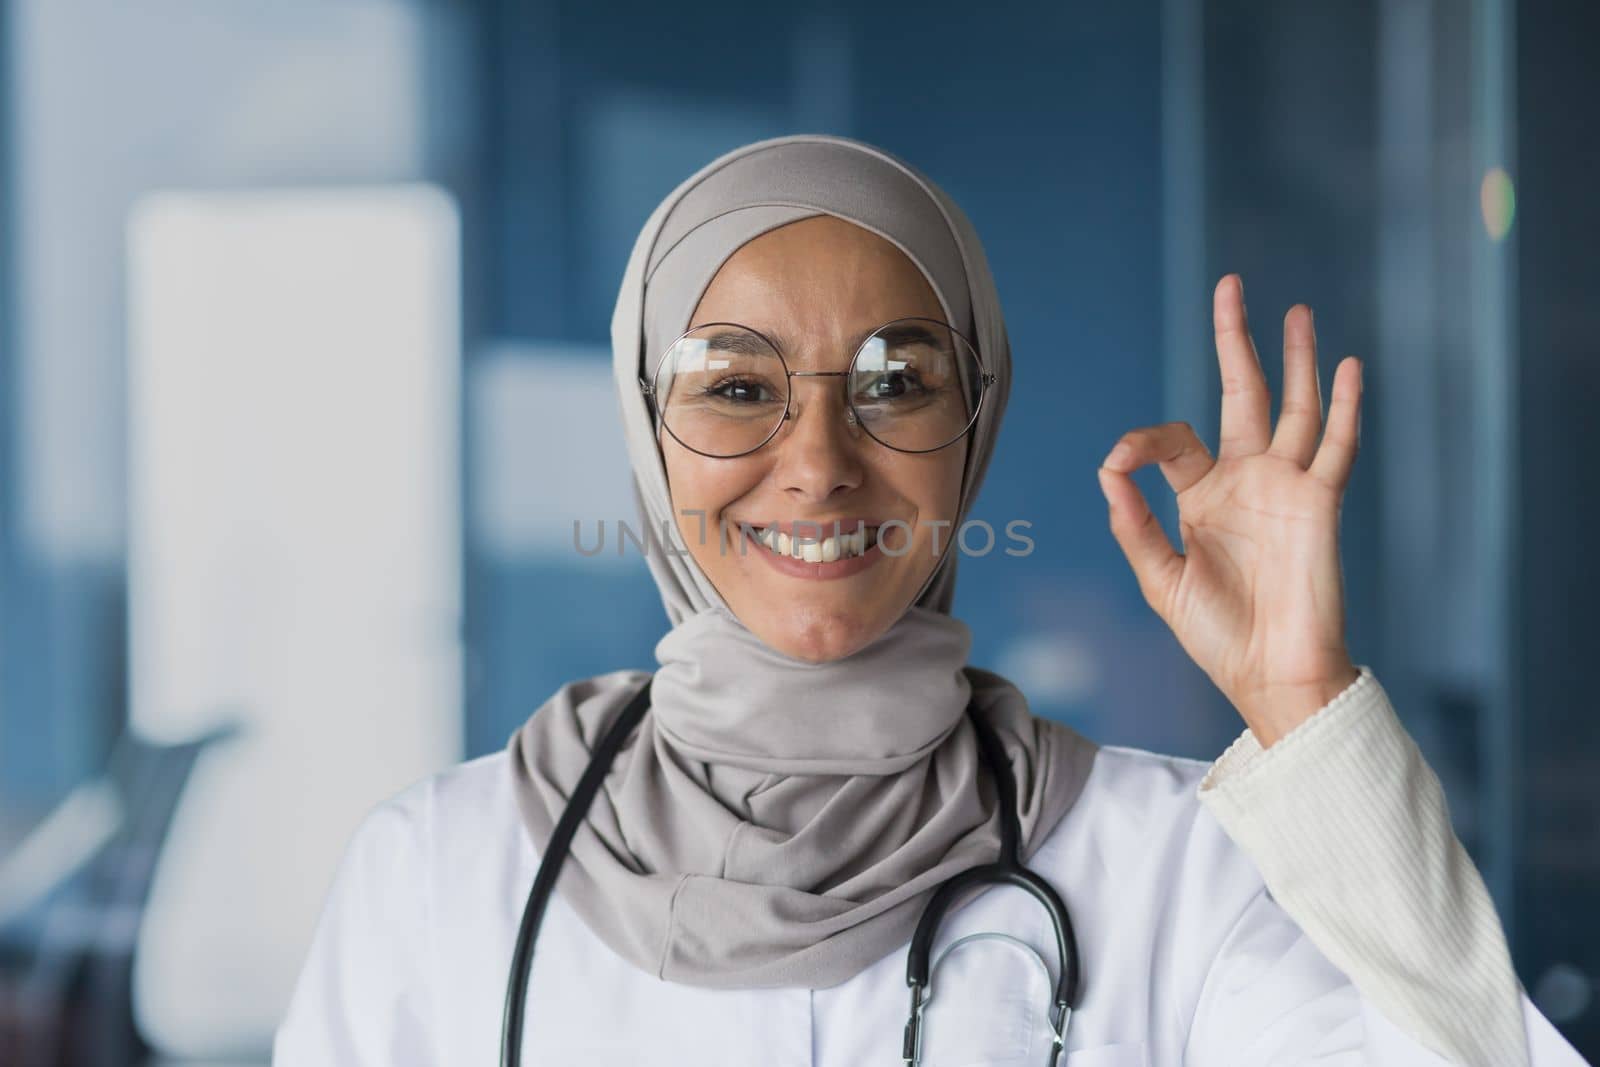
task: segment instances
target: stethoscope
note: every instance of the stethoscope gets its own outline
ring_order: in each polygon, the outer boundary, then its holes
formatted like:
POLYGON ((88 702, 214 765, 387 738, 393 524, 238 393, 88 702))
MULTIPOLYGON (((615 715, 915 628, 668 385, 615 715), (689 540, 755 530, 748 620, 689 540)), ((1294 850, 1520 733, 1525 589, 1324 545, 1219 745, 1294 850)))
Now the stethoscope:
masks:
MULTIPOLYGON (((1044 879, 1021 863, 1015 781, 999 740, 973 704, 966 710, 979 738, 981 757, 997 784, 1002 815, 1000 858, 968 869, 945 881, 935 892, 919 920, 908 951, 907 980, 911 990, 911 1006, 903 1043, 903 1063, 915 1067, 922 1061, 922 1015, 931 995, 929 950, 944 915, 963 892, 978 885, 1014 885, 1027 891, 1048 910, 1054 928, 1059 967, 1051 1016, 1053 1041, 1048 1064, 1057 1065, 1080 982, 1079 961, 1072 923, 1062 899, 1044 879)), ((651 684, 648 680, 608 729, 573 792, 544 852, 523 913, 514 952, 503 1013, 501 1067, 520 1067, 524 1005, 533 949, 546 906, 573 838, 620 747, 648 710, 651 684)), ((1048 968, 1030 945, 1005 933, 969 934, 946 947, 939 959, 964 942, 989 937, 1004 940, 1030 954, 1048 980, 1048 968)))

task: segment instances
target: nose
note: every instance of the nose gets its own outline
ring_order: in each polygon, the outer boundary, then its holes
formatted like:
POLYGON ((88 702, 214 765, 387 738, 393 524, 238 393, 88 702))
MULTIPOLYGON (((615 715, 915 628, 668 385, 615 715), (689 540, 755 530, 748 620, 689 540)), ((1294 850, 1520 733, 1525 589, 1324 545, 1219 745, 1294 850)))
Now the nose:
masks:
POLYGON ((793 378, 788 417, 773 444, 778 454, 773 474, 786 492, 815 502, 860 487, 864 476, 859 447, 864 434, 855 421, 853 412, 843 399, 838 379, 833 377, 793 378))

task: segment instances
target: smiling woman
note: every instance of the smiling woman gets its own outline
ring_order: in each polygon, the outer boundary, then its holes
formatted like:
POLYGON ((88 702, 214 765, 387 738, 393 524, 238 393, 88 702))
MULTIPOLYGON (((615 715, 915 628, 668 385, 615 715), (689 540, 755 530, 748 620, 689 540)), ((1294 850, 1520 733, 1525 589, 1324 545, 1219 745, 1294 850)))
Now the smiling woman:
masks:
POLYGON ((1560 1065, 1581 1062, 1520 991, 1485 887, 1451 830, 1441 791, 1371 673, 1345 655, 1336 540, 1337 504, 1354 463, 1360 368, 1341 368, 1325 430, 1308 314, 1292 315, 1285 412, 1275 436, 1236 277, 1219 284, 1215 314, 1225 386, 1222 448, 1216 458, 1180 423, 1130 431, 1101 469, 1112 527, 1153 607, 1238 708, 1248 728, 1215 764, 1105 747, 1030 711, 1025 693, 968 661, 972 634, 952 613, 959 530, 983 481, 1009 395, 1013 363, 996 289, 972 222, 937 185, 903 160, 861 141, 804 134, 753 143, 711 162, 672 192, 645 222, 623 277, 612 325, 615 378, 640 512, 662 541, 646 556, 669 619, 653 673, 623 670, 567 683, 496 753, 428 779, 375 810, 352 843, 276 1046, 280 1065, 484 1063, 521 1064, 915 1064, 1224 1065, 1289 1063, 1560 1065), (1172 551, 1128 476, 1157 462, 1179 496, 1188 556, 1172 551))
MULTIPOLYGON (((767 645, 802 660, 825 661, 850 655, 887 629, 907 608, 932 575, 942 553, 932 548, 933 520, 951 523, 956 519, 966 452, 965 436, 927 453, 909 453, 885 446, 864 429, 834 377, 800 378, 788 399, 789 417, 764 446, 734 459, 710 458, 691 450, 673 433, 661 438, 674 512, 692 556, 739 619, 767 645), (773 526, 795 539, 792 523, 812 523, 824 531, 872 528, 899 519, 910 532, 909 549, 895 556, 876 551, 854 566, 797 567, 767 551, 729 551, 723 537, 698 537, 698 516, 719 530, 773 526)), ((887 240, 854 223, 823 214, 777 227, 741 246, 720 268, 692 313, 691 322, 745 322, 766 335, 789 337, 788 358, 802 370, 848 372, 862 337, 874 336, 879 325, 914 316, 936 320, 946 313, 928 280, 907 256, 887 240)), ((669 315, 646 300, 646 315, 669 315)))

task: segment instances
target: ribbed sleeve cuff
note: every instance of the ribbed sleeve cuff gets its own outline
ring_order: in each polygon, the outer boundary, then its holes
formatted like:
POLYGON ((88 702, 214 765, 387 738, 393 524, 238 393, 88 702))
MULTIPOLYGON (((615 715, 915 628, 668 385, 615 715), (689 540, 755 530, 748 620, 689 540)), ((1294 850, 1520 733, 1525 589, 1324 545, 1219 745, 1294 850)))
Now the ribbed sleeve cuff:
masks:
POLYGON ((1460 1064, 1489 1067, 1524 1067, 1528 1062, 1520 989, 1495 907, 1476 868, 1453 832, 1440 782, 1401 723, 1371 669, 1361 665, 1359 678, 1301 725, 1264 750, 1248 729, 1216 760, 1200 784, 1198 797, 1257 866, 1274 898, 1373 1006, 1432 1050, 1460 1064))

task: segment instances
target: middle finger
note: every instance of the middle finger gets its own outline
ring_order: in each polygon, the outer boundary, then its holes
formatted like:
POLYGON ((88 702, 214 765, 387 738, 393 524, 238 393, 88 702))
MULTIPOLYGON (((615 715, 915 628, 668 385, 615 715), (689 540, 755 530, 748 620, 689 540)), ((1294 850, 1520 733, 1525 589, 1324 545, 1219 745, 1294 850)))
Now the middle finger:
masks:
POLYGON ((1266 450, 1270 439, 1270 393, 1248 328, 1242 293, 1242 280, 1236 273, 1223 277, 1214 291, 1214 325, 1221 377, 1222 395, 1219 458, 1258 454, 1266 450))

